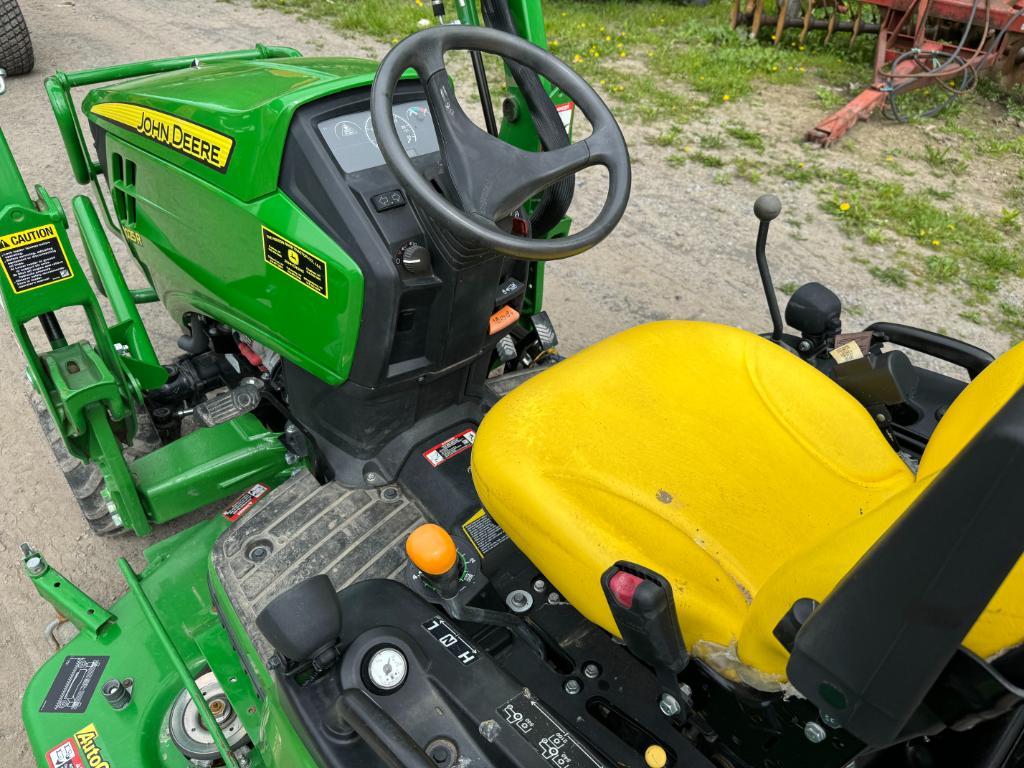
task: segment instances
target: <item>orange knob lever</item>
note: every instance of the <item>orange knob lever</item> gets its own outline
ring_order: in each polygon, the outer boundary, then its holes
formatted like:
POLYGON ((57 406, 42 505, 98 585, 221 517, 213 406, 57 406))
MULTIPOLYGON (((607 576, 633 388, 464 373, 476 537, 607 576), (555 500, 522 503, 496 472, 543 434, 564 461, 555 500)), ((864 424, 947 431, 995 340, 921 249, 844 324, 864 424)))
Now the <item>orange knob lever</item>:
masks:
POLYGON ((436 524, 429 523, 420 526, 410 534, 406 542, 406 552, 411 562, 422 572, 430 576, 438 577, 449 573, 456 564, 458 555, 454 541, 449 533, 436 524))

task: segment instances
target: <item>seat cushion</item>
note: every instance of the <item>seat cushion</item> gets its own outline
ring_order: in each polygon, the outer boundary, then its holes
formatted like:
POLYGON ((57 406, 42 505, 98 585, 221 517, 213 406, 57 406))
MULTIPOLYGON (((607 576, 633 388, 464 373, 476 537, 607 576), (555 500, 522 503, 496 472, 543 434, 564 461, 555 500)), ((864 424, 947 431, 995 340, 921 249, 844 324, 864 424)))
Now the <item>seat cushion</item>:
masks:
POLYGON ((524 383, 494 406, 480 427, 472 457, 473 480, 484 505, 551 582, 582 613, 612 633, 617 631, 600 586, 600 575, 618 560, 632 561, 657 571, 671 582, 686 645, 702 640, 726 646, 738 640, 752 600, 779 565, 854 521, 915 482, 911 473, 890 447, 863 407, 832 381, 796 357, 761 337, 733 328, 708 323, 667 321, 637 327, 605 340, 524 383))

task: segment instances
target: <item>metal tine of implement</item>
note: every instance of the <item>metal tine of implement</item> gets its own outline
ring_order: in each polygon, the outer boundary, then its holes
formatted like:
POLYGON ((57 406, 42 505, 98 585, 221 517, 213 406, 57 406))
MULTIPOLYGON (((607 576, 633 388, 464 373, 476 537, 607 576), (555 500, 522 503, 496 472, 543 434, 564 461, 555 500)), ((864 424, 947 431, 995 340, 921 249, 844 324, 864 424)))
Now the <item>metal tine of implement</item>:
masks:
POLYGON ((752 38, 756 38, 760 29, 762 20, 765 0, 754 0, 754 8, 750 34, 752 38))
POLYGON ((853 22, 853 26, 849 45, 852 48, 859 32, 863 13, 863 4, 857 1, 856 6, 856 10, 853 22))
POLYGON ((740 6, 741 0, 733 0, 731 8, 730 17, 731 28, 735 28, 739 24, 740 16, 740 6))
POLYGON ((789 2, 794 2, 797 0, 777 0, 777 17, 775 30, 774 45, 776 46, 780 45, 785 25, 787 19, 789 2))
POLYGON ((826 46, 831 38, 834 32, 838 14, 839 12, 839 4, 838 1, 833 3, 829 10, 829 14, 828 28, 824 42, 826 46))
POLYGON ((799 41, 802 46, 805 42, 806 36, 810 25, 811 17, 814 6, 814 0, 807 0, 807 8, 804 17, 802 30, 800 34, 799 41))

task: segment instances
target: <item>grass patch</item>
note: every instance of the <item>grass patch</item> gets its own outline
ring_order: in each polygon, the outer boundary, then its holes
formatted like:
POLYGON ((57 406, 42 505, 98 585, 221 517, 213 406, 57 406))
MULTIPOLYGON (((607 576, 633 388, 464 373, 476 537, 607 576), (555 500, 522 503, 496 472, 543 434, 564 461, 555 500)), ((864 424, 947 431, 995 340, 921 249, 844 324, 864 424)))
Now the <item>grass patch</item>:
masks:
MULTIPOLYGON (((761 40, 750 40, 749 30, 729 28, 729 0, 713 0, 704 7, 652 1, 612 0, 548 0, 544 6, 548 47, 592 82, 606 81, 605 90, 627 109, 625 114, 643 119, 686 121, 714 106, 728 105, 747 96, 765 84, 795 84, 815 76, 839 86, 869 78, 874 41, 865 34, 851 49, 843 35, 825 45, 821 35, 801 46, 797 40, 798 30, 788 30, 780 46, 765 45, 772 31, 764 28, 761 40)), ((386 42, 396 41, 419 29, 420 19, 431 18, 429 3, 408 0, 252 0, 257 6, 273 8, 329 21, 336 29, 367 34, 386 42)))
POLYGON ((878 280, 883 283, 901 288, 905 288, 910 283, 904 268, 893 266, 886 267, 870 266, 868 272, 878 280))
MULTIPOLYGON (((1005 233, 999 218, 993 219, 958 208, 948 209, 938 206, 928 193, 908 190, 900 183, 863 178, 851 170, 839 169, 830 173, 820 195, 821 208, 836 218, 847 233, 870 239, 876 233, 885 231, 908 239, 920 247, 916 250, 923 255, 916 266, 927 282, 950 283, 958 280, 972 292, 978 301, 985 301, 999 288, 1001 278, 1024 275, 1024 242, 1005 233)), ((879 279, 892 280, 894 275, 871 272, 879 279)))
POLYGON ((764 151, 765 147, 764 141, 760 134, 737 124, 730 124, 725 127, 725 132, 743 146, 759 152, 764 151))

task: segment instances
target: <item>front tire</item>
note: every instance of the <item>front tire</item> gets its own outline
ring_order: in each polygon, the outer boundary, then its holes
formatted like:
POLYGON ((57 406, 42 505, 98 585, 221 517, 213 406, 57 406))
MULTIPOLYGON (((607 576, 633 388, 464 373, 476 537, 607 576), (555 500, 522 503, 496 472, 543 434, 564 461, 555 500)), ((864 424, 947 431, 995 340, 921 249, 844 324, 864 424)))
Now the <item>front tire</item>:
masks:
MULTIPOLYGON (((103 495, 105 481, 97 464, 86 464, 69 453, 59 430, 53 420, 43 400, 34 389, 28 395, 45 439, 49 444, 55 460, 69 487, 85 520, 94 534, 101 537, 113 537, 124 533, 125 528, 114 520, 108 508, 108 501, 103 495)), ((130 462, 159 448, 161 441, 148 413, 142 411, 137 413, 138 428, 135 440, 123 450, 124 458, 130 462)))
POLYGON ((5 70, 8 77, 30 73, 34 66, 34 53, 28 28, 17 0, 0 0, 0 69, 5 70))

